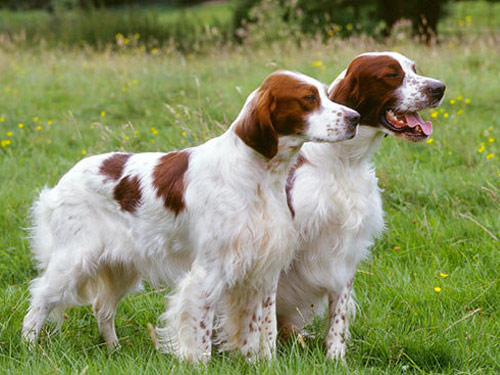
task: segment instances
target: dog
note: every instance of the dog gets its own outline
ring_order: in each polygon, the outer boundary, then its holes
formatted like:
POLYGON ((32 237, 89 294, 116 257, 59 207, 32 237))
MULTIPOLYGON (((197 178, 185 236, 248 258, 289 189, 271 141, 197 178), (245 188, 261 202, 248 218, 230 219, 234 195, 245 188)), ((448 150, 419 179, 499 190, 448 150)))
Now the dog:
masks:
POLYGON ((296 165, 291 171, 286 188, 290 209, 294 216, 295 225, 300 234, 300 245, 295 258, 289 270, 281 273, 277 295, 277 310, 279 326, 285 336, 291 332, 299 331, 327 307, 328 315, 328 328, 326 336, 327 358, 343 358, 346 351, 346 341, 349 337, 348 322, 352 305, 351 290, 357 266, 368 254, 374 240, 385 229, 380 189, 371 159, 384 136, 390 135, 412 142, 419 142, 428 138, 432 131, 432 123, 421 118, 417 111, 438 106, 444 98, 445 85, 437 80, 416 74, 414 62, 399 53, 385 52, 363 54, 355 58, 329 87, 329 97, 334 101, 356 110, 361 116, 358 134, 354 139, 334 144, 318 144, 308 143, 302 148, 296 165))
POLYGON ((276 333, 275 294, 280 271, 292 260, 295 232, 286 201, 285 185, 288 174, 304 141, 333 142, 352 138, 356 133, 359 115, 356 111, 329 101, 326 86, 311 78, 291 71, 278 71, 266 78, 262 85, 248 97, 240 114, 224 134, 199 146, 169 153, 108 153, 83 159, 64 175, 54 188, 44 188, 33 207, 32 249, 42 271, 41 275, 32 282, 30 308, 23 322, 23 338, 33 346, 49 313, 60 318, 66 306, 92 304, 100 332, 110 349, 119 345, 113 319, 120 300, 144 279, 156 285, 167 284, 174 288, 157 332, 161 350, 188 361, 204 361, 210 360, 215 307, 223 303, 228 309, 222 321, 234 349, 249 358, 270 358, 275 350, 276 333))

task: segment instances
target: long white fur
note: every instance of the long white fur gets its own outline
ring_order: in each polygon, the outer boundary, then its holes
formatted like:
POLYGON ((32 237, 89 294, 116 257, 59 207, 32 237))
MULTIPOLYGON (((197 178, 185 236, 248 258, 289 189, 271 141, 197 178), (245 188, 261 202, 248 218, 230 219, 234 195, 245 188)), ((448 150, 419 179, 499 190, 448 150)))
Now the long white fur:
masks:
POLYGON ((66 306, 93 304, 100 331, 110 347, 118 345, 114 324, 114 316, 120 299, 143 279, 173 287, 166 312, 160 318, 162 324, 157 330, 161 349, 188 360, 204 361, 210 358, 215 308, 222 304, 230 307, 219 320, 234 349, 251 358, 270 358, 274 353, 276 336, 275 295, 280 271, 289 264, 293 256, 296 234, 287 205, 284 186, 289 171, 303 142, 312 139, 333 142, 352 136, 352 124, 347 124, 345 116, 357 113, 328 100, 324 86, 308 77, 292 73, 299 79, 315 85, 320 93, 321 107, 309 116, 307 133, 280 137, 278 154, 270 161, 249 147, 233 132, 238 119, 247 114, 249 102, 256 93, 251 94, 238 117, 226 133, 197 147, 189 149, 189 165, 184 178, 185 189, 184 199, 186 208, 177 215, 166 209, 153 184, 153 172, 164 153, 136 153, 127 160, 123 175, 139 176, 142 197, 135 213, 124 212, 112 196, 116 183, 100 173, 100 166, 113 153, 88 157, 75 165, 54 188, 44 188, 33 207, 32 249, 43 273, 31 284, 32 304, 23 322, 23 337, 31 344, 35 343, 45 320, 52 311, 60 314, 66 306), (336 133, 327 132, 328 127, 335 127, 336 133))
MULTIPOLYGON (((360 124, 357 136, 350 140, 333 144, 306 143, 302 148, 301 153, 307 161, 295 171, 294 183, 290 198, 295 212, 295 226, 300 235, 300 245, 290 269, 281 273, 277 295, 277 315, 284 329, 293 331, 300 330, 316 316, 323 313, 328 305, 327 314, 328 318, 326 340, 328 358, 343 358, 346 352, 346 343, 349 336, 348 320, 354 311, 354 303, 351 297, 352 284, 358 264, 367 257, 374 240, 384 230, 384 215, 382 206, 381 194, 371 157, 380 146, 385 130, 360 124)), ((422 98, 421 88, 434 79, 417 75, 412 68, 414 62, 397 53, 383 52, 398 61, 404 70, 405 78, 399 89, 399 100, 397 104, 401 111, 420 110, 429 105, 422 98)), ((346 74, 344 70, 332 83, 329 88, 330 92, 346 74)))

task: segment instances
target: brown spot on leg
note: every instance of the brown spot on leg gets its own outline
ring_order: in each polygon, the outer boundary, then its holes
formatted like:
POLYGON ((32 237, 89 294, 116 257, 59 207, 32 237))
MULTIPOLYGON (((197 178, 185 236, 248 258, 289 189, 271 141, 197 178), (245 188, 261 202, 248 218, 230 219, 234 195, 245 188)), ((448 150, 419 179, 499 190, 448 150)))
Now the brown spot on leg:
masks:
POLYGON ((136 210, 140 203, 142 198, 139 178, 136 176, 132 177, 128 176, 124 176, 115 187, 113 195, 114 199, 118 202, 123 210, 132 213, 136 210))
POLYGON ((185 151, 169 153, 161 157, 159 162, 153 172, 153 184, 157 191, 157 198, 163 198, 165 208, 173 211, 176 215, 185 208, 184 195, 185 186, 184 185, 184 176, 189 164, 189 153, 185 151))

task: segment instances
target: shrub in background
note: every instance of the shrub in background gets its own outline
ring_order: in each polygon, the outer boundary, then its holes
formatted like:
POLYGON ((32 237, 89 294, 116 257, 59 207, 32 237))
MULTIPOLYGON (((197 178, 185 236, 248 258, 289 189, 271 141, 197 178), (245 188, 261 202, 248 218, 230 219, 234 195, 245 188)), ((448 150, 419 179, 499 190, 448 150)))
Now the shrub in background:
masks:
MULTIPOLYGON (((414 34, 422 35, 424 41, 429 42, 437 35, 437 22, 444 15, 445 4, 449 0, 313 0, 269 0, 276 5, 289 10, 283 14, 283 20, 288 23, 299 22, 301 30, 306 33, 329 35, 338 34, 345 36, 361 32, 376 36, 382 31, 388 36, 394 23, 403 18, 408 19, 412 22, 414 34), (299 10, 302 15, 300 19, 287 16, 295 13, 289 9, 299 10)), ((239 29, 257 21, 250 11, 265 0, 240 0, 235 13, 235 27, 239 29)))

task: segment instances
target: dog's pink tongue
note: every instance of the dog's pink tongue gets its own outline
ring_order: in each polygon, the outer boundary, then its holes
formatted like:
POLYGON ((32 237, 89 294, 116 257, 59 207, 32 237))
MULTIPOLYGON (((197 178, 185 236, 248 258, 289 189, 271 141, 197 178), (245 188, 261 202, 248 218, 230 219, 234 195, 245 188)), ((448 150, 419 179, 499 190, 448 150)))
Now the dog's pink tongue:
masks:
POLYGON ((433 129, 432 122, 430 121, 426 121, 424 122, 420 115, 418 113, 414 112, 415 113, 405 114, 405 119, 407 123, 410 128, 415 128, 419 124, 422 130, 425 135, 429 135, 432 133, 433 129))

